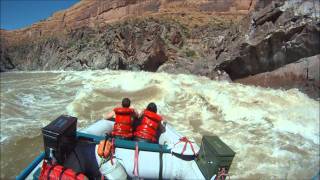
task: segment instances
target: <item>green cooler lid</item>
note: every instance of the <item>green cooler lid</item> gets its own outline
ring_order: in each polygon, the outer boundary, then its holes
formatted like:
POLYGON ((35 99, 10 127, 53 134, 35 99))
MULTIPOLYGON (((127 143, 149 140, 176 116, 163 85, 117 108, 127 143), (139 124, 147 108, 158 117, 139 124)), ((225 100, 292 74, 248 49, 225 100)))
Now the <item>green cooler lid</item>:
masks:
MULTIPOLYGON (((210 148, 211 153, 212 151, 216 156, 220 157, 224 157, 235 156, 235 152, 229 147, 217 136, 203 136, 203 143, 207 144, 207 147, 210 148)), ((209 149, 205 149, 205 151, 209 150, 209 149)))

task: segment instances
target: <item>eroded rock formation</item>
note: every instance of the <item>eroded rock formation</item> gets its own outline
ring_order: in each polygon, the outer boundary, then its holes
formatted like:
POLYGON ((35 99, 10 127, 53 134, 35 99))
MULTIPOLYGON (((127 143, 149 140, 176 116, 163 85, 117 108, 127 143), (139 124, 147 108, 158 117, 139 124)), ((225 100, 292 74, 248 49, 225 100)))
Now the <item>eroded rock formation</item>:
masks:
POLYGON ((66 10, 65 10, 54 13, 51 17, 46 20, 36 23, 29 27, 20 30, 10 31, 1 31, 1 34, 5 36, 10 43, 20 43, 21 41, 39 38, 48 35, 54 35, 66 33, 83 27, 98 28, 102 27, 110 23, 132 18, 147 16, 151 14, 159 16, 164 15, 178 16, 181 14, 200 13, 207 17, 207 14, 213 13, 222 14, 233 14, 237 15, 246 14, 254 7, 256 0, 203 0, 199 1, 193 0, 107 0, 103 1, 99 0, 83 0, 66 10))
POLYGON ((270 71, 285 65, 296 61, 304 57, 312 56, 320 53, 320 28, 319 21, 312 17, 313 11, 307 12, 303 12, 303 14, 295 14, 295 8, 308 8, 311 4, 307 1, 300 4, 296 4, 292 8, 284 9, 285 4, 281 3, 272 3, 260 12, 255 13, 250 19, 252 20, 247 22, 249 25, 247 30, 236 33, 228 32, 226 37, 223 41, 220 47, 216 49, 217 54, 216 58, 219 64, 219 68, 223 69, 229 74, 232 79, 237 79, 263 72, 270 71))
POLYGON ((318 55, 306 58, 303 58, 298 61, 289 64, 270 72, 261 73, 256 75, 236 80, 238 82, 244 84, 255 85, 263 87, 283 88, 285 89, 296 88, 301 90, 312 97, 318 99, 320 92, 320 76, 319 72, 320 66, 320 55, 318 55))

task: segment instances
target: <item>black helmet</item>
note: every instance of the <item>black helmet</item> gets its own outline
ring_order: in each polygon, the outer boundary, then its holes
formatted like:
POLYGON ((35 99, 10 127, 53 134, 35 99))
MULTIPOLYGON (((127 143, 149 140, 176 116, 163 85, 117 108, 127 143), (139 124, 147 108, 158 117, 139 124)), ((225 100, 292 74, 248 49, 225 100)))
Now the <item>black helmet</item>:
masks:
POLYGON ((127 108, 131 106, 130 105, 131 102, 129 98, 123 98, 122 102, 122 106, 127 108))
POLYGON ((157 107, 155 103, 151 102, 152 103, 149 103, 146 109, 149 111, 151 111, 155 113, 157 113, 157 107))

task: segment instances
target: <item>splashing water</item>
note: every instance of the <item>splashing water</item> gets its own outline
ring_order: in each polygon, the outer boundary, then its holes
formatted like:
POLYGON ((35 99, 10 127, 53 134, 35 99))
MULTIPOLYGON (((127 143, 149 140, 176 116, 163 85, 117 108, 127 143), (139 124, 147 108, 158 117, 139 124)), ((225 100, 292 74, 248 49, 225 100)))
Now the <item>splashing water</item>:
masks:
POLYGON ((61 114, 68 114, 78 117, 78 127, 84 127, 98 119, 101 119, 102 115, 118 105, 123 97, 130 97, 135 109, 142 110, 151 101, 156 103, 160 114, 180 132, 185 135, 194 138, 199 144, 203 135, 217 135, 233 149, 236 153, 230 172, 232 178, 257 179, 309 179, 319 171, 319 103, 294 89, 286 91, 254 87, 231 83, 213 81, 207 78, 188 75, 171 75, 163 73, 112 71, 61 72, 54 71, 50 72, 29 72, 1 73, 1 179, 14 177, 43 149, 40 129, 61 114))

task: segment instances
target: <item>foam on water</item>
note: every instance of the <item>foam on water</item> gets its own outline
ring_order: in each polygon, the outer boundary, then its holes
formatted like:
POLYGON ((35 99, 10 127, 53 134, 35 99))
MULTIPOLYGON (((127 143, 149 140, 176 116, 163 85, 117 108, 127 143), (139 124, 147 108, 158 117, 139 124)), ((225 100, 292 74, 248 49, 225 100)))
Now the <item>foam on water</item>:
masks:
MULTIPOLYGON (((213 81, 207 78, 188 75, 173 75, 162 73, 115 71, 58 72, 6 73, 1 77, 1 110, 1 144, 9 146, 16 139, 25 136, 40 136, 39 129, 61 114, 65 113, 79 117, 79 126, 83 127, 101 118, 103 113, 110 111, 120 102, 123 97, 130 97, 135 108, 142 110, 151 101, 156 102, 160 114, 180 132, 200 143, 202 135, 217 135, 224 141, 237 153, 232 165, 230 174, 233 178, 276 179, 297 179, 310 178, 318 171, 319 163, 317 159, 319 155, 319 102, 311 99, 297 90, 293 89, 288 91, 276 90, 254 87, 231 83, 213 81)), ((1 166, 1 170, 5 170, 10 163, 6 167, 1 166)))
POLYGON ((0 134, 0 143, 2 143, 9 137, 5 136, 4 136, 0 134))

